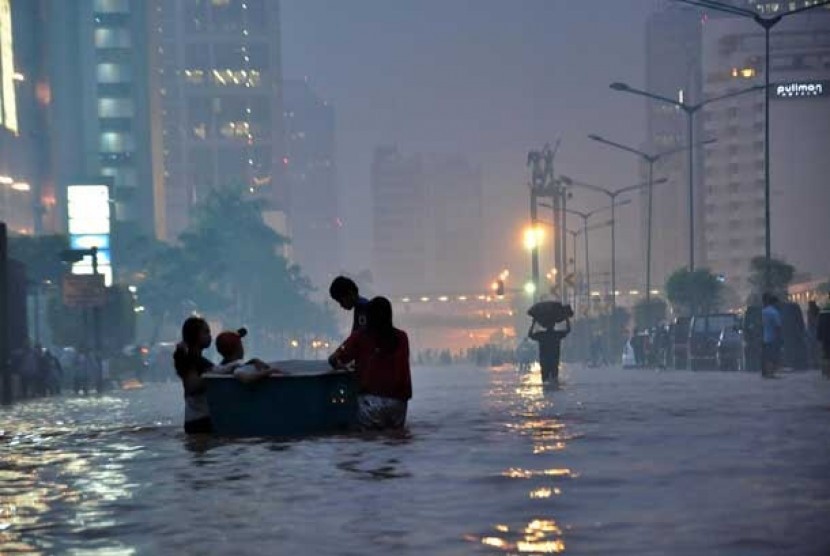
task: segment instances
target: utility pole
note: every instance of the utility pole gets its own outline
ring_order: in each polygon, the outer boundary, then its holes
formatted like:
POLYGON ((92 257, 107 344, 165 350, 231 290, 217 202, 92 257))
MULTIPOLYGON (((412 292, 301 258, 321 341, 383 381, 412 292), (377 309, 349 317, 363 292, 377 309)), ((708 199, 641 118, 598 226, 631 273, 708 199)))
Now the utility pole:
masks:
POLYGON ((0 373, 2 381, 2 403, 9 404, 12 400, 12 392, 9 344, 8 275, 8 252, 7 227, 4 222, 0 222, 0 373))
MULTIPOLYGON (((531 167, 530 198, 530 212, 533 234, 537 234, 538 218, 538 199, 543 198, 551 198, 552 204, 554 237, 553 242, 553 264, 557 266, 557 282, 560 295, 564 300, 564 293, 562 288, 563 270, 562 265, 564 249, 562 226, 564 221, 563 217, 564 205, 560 198, 562 189, 554 178, 553 163, 560 141, 557 141, 553 151, 547 143, 541 151, 529 151, 527 158, 527 165, 531 167)), ((538 235, 531 248, 531 264, 532 280, 535 287, 534 292, 534 301, 538 299, 540 282, 539 269, 539 254, 538 235)))
MULTIPOLYGON (((96 305, 93 309, 93 328, 96 356, 97 380, 96 389, 99 395, 103 392, 104 381, 103 372, 102 352, 101 329, 101 305, 96 305)), ((93 276, 99 276, 98 267, 98 248, 94 245, 91 249, 93 276)))
POLYGON ((534 302, 538 297, 539 285, 539 245, 537 232, 538 224, 537 191, 533 184, 531 184, 530 199, 530 207, 531 227, 534 239, 531 249, 531 272, 532 282, 534 286, 533 297, 534 302))

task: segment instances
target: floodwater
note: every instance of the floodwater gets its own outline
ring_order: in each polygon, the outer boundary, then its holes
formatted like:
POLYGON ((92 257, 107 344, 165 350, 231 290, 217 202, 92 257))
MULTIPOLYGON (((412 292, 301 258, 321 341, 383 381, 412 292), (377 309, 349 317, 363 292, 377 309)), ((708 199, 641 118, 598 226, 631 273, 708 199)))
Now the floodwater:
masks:
POLYGON ((559 388, 541 385, 537 375, 522 375, 512 368, 481 369, 457 366, 444 368, 416 368, 408 434, 398 436, 309 438, 295 441, 188 439, 180 432, 181 402, 179 384, 163 384, 96 397, 67 397, 19 404, 0 412, 0 554, 397 554, 494 554, 707 555, 830 555, 830 383, 814 372, 784 374, 774 381, 743 373, 699 373, 566 367, 559 388))

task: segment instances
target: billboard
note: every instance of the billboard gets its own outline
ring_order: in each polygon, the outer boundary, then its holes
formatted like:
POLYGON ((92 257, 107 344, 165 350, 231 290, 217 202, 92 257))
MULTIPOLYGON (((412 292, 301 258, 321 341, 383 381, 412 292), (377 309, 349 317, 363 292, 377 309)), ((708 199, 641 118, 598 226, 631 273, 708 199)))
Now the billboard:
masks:
MULTIPOLYGON (((74 184, 67 187, 68 228, 70 247, 74 249, 90 249, 94 247, 98 247, 98 272, 104 276, 106 286, 112 285, 111 242, 111 222, 110 189, 107 184, 74 184)), ((93 274, 92 256, 85 256, 82 260, 72 265, 72 274, 93 274)))
POLYGON ((769 93, 772 99, 785 99, 808 98, 824 97, 830 95, 830 81, 824 80, 812 80, 810 81, 796 81, 784 83, 779 83, 771 85, 769 93))

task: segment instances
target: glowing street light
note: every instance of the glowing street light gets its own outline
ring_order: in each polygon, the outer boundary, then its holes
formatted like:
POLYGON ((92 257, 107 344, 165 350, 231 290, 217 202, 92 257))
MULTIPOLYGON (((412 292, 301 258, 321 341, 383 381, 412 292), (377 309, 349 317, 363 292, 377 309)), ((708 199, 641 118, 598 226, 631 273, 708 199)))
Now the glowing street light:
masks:
POLYGON ((524 288, 525 293, 531 296, 535 294, 536 290, 536 286, 534 282, 533 281, 529 281, 525 283, 524 288))
POLYGON ((534 227, 529 227, 525 229, 523 242, 526 249, 530 251, 537 249, 542 245, 544 237, 544 230, 539 226, 534 227))

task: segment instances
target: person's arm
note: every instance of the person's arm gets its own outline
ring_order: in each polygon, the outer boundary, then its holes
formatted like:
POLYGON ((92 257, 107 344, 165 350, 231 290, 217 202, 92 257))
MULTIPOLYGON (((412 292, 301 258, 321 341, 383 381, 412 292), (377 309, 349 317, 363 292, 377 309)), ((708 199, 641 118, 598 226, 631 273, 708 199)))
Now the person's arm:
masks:
POLYGON ((532 319, 532 322, 528 331, 527 336, 527 337, 532 339, 533 337, 536 321, 535 319, 532 319))
POLYGON ((187 347, 182 343, 177 345, 173 355, 175 369, 182 382, 185 394, 197 393, 203 390, 205 386, 204 382, 198 371, 195 358, 189 356, 187 347))
POLYGON ((564 335, 563 337, 568 335, 571 331, 571 325, 570 320, 568 317, 565 321, 566 327, 564 331, 564 335))
POLYGON ((233 374, 236 369, 243 364, 242 362, 237 360, 221 365, 217 365, 210 369, 210 372, 216 374, 226 374, 228 375, 233 374))
POLYGON ((329 363, 333 369, 339 369, 344 367, 356 359, 357 355, 357 348, 361 334, 361 331, 357 331, 352 333, 328 358, 329 363))

